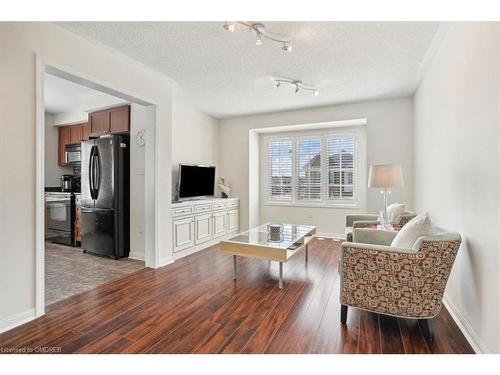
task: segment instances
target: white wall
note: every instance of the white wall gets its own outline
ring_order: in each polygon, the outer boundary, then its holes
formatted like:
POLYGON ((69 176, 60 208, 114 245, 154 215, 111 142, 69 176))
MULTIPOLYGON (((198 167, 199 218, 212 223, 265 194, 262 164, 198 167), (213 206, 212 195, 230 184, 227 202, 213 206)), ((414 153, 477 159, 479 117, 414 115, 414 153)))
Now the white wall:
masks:
POLYGON ((499 329, 499 241, 498 232, 500 223, 499 216, 500 167, 499 156, 499 31, 496 23, 458 23, 451 26, 440 47, 431 61, 415 96, 415 190, 417 211, 428 211, 436 224, 459 232, 463 239, 445 294, 482 350, 488 352, 500 352, 499 329))
POLYGON ((216 174, 218 174, 218 152, 219 148, 218 137, 218 120, 207 115, 178 100, 173 100, 172 137, 172 191, 175 192, 178 175, 178 171, 179 163, 188 164, 199 164, 216 166, 216 174))
POLYGON ((45 154, 45 187, 60 187, 60 177, 64 174, 72 174, 73 172, 72 167, 63 167, 58 165, 58 128, 54 126, 54 116, 47 113, 45 113, 45 154))
MULTIPOLYGON (((220 121, 219 132, 219 140, 220 148, 219 155, 220 175, 227 178, 232 188, 232 195, 240 198, 240 223, 242 229, 247 228, 249 224, 249 207, 252 207, 252 212, 256 212, 254 199, 249 203, 249 131, 253 129, 311 123, 367 118, 366 134, 367 138, 367 164, 384 163, 402 163, 405 177, 406 188, 393 191, 390 200, 407 203, 408 208, 413 208, 413 104, 411 98, 401 98, 310 109, 224 119, 220 121)), ((313 220, 325 233, 344 233, 345 213, 355 213, 363 211, 378 212, 382 206, 382 198, 376 189, 368 189, 366 207, 356 210, 313 208, 308 210, 312 212, 313 220)), ((296 211, 289 210, 286 218, 281 210, 276 218, 270 214, 265 216, 266 220, 276 221, 291 220, 296 221, 296 211)), ((307 216, 302 219, 311 220, 307 216)), ((256 175, 254 169, 251 174, 256 175)), ((251 158, 255 159, 255 153, 251 158)))
POLYGON ((0 202, 0 327, 32 315, 35 304, 35 218, 36 157, 35 153, 36 119, 36 53, 55 63, 124 90, 128 93, 146 98, 158 104, 158 121, 160 125, 157 136, 161 144, 157 161, 159 176, 156 185, 159 191, 157 206, 158 224, 161 229, 156 235, 157 245, 160 250, 159 262, 166 263, 172 258, 170 203, 171 188, 171 80, 127 58, 98 46, 53 24, 38 22, 25 23, 0 23, 0 112, 2 116, 2 125, 0 129, 0 202))

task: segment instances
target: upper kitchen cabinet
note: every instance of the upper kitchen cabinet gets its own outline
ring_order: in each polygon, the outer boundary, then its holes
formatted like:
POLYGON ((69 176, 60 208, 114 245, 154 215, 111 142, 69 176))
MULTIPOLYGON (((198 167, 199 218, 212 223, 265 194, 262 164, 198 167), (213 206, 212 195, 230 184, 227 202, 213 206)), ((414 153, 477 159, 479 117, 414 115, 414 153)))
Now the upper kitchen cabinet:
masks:
POLYGON ((110 129, 110 113, 107 109, 103 111, 95 112, 89 114, 90 134, 92 136, 99 136, 103 134, 108 133, 110 129))
POLYGON ((111 133, 126 133, 130 131, 130 106, 121 106, 123 107, 118 107, 110 110, 110 129, 111 133))
POLYGON ((94 112, 89 114, 90 132, 90 136, 97 137, 108 133, 113 134, 128 133, 130 130, 130 105, 122 106, 94 112))
POLYGON ((78 125, 69 126, 69 144, 73 144, 80 143, 82 140, 82 124, 78 124, 78 125))
POLYGON ((81 126, 82 132, 82 141, 85 141, 90 139, 90 125, 87 121, 87 123, 83 123, 81 126))
POLYGON ((70 128, 69 126, 65 126, 63 127, 59 127, 58 130, 59 137, 58 142, 58 163, 61 167, 62 166, 66 165, 65 152, 65 146, 70 143, 70 128))

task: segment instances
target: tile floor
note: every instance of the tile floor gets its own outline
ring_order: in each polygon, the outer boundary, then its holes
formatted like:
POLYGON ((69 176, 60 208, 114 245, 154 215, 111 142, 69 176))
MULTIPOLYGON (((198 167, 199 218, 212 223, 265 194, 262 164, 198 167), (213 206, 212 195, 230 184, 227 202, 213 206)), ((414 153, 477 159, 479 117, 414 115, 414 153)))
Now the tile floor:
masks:
POLYGON ((45 251, 45 299, 46 305, 92 289, 100 285, 140 269, 144 268, 144 262, 125 258, 115 260, 83 253, 81 248, 67 246, 46 242, 45 251))

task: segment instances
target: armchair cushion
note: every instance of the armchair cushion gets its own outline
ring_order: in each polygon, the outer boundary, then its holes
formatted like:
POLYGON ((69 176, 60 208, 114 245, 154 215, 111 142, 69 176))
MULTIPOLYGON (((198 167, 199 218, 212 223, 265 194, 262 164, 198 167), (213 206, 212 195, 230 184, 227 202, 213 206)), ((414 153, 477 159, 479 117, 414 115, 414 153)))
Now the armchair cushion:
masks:
POLYGON ((393 240, 396 235, 396 231, 387 231, 374 229, 364 228, 355 228, 353 231, 353 237, 352 242, 367 244, 390 246, 393 240))
POLYGON ((362 220, 374 221, 376 222, 378 218, 378 215, 370 214, 359 214, 357 215, 346 215, 346 227, 353 227, 353 223, 356 221, 364 221, 362 220))
POLYGON ((390 246, 396 247, 411 248, 419 237, 426 235, 429 235, 433 233, 433 227, 430 221, 429 217, 427 213, 419 215, 411 220, 399 230, 390 246))

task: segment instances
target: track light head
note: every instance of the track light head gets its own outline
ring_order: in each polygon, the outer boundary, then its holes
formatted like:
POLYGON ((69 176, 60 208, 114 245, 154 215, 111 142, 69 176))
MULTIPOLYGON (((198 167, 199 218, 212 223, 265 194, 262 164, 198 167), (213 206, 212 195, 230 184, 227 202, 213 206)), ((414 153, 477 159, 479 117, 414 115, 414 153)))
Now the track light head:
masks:
POLYGON ((287 52, 291 53, 292 51, 292 46, 290 42, 284 42, 283 45, 282 49, 287 52))
POLYGON ((314 96, 319 96, 319 91, 318 90, 314 90, 313 93, 314 96))
POLYGON ((223 26, 223 28, 232 33, 235 31, 235 24, 231 22, 225 22, 223 26))
POLYGON ((295 90, 295 94, 297 94, 299 90, 299 85, 297 84, 295 84, 296 89, 295 90))
POLYGON ((262 34, 261 33, 257 31, 256 41, 255 44, 259 46, 263 44, 262 38, 262 34))
POLYGON ((274 86, 276 87, 274 88, 279 88, 281 84, 280 81, 276 80, 275 81, 274 86))

